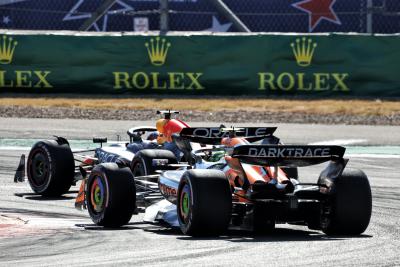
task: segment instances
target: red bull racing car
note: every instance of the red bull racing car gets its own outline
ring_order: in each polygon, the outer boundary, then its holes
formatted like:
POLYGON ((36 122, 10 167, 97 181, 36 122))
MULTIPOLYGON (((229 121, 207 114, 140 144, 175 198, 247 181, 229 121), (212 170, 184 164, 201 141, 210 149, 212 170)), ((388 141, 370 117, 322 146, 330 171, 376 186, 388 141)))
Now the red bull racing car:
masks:
POLYGON ((36 143, 32 148, 30 152, 25 167, 25 155, 21 156, 20 164, 14 179, 15 182, 22 181, 27 172, 28 181, 33 191, 38 194, 45 196, 59 196, 69 191, 70 187, 78 181, 83 179, 82 175, 91 170, 95 165, 108 162, 118 162, 131 168, 134 175, 147 175, 154 174, 155 170, 151 164, 151 160, 161 158, 168 161, 170 164, 177 163, 177 158, 179 158, 179 152, 170 140, 170 136, 174 133, 179 133, 182 128, 189 127, 185 122, 170 117, 178 111, 158 111, 157 114, 162 114, 165 118, 157 120, 156 127, 146 126, 132 128, 127 131, 129 138, 129 142, 118 142, 104 147, 102 143, 107 143, 107 138, 93 138, 93 143, 99 143, 100 147, 95 149, 77 150, 72 151, 66 138, 56 136, 54 140, 46 140, 36 143))

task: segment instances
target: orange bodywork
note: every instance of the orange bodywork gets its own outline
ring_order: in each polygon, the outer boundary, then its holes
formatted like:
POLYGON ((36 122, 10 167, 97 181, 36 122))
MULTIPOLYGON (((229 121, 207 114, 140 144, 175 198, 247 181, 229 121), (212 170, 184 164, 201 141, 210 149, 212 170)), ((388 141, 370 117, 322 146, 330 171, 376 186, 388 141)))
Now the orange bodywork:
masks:
POLYGON ((221 144, 226 146, 229 147, 233 147, 237 145, 246 145, 250 144, 245 138, 233 137, 235 138, 227 137, 222 139, 221 144))
POLYGON ((80 188, 77 196, 75 200, 75 208, 80 209, 86 208, 85 207, 85 188, 86 180, 82 180, 80 188))
MULTIPOLYGON (((249 185, 253 184, 258 181, 267 182, 267 183, 274 179, 276 179, 278 183, 284 183, 289 179, 282 169, 269 166, 257 166, 248 164, 244 164, 239 161, 239 159, 230 157, 231 156, 225 156, 225 159, 229 167, 230 167, 225 173, 232 187, 244 187, 246 177, 249 185)), ((229 147, 233 147, 239 145, 247 145, 250 143, 244 138, 233 137, 233 138, 228 137, 222 139, 221 144, 229 147)), ((244 194, 247 192, 241 192, 244 194)))
MULTIPOLYGON (((83 209, 86 208, 85 205, 85 189, 86 181, 87 180, 83 179, 77 196, 75 200, 75 208, 79 209, 83 209)), ((95 160, 95 159, 90 157, 86 157, 83 161, 81 165, 82 167, 87 166, 93 165, 95 160)))

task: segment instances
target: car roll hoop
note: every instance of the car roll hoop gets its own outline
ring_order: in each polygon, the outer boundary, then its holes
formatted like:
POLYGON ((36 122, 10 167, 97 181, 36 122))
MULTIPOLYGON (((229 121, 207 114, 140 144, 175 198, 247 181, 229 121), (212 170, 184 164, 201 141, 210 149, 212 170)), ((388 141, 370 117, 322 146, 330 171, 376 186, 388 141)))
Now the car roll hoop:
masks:
POLYGON ((156 114, 162 114, 164 115, 164 119, 168 119, 167 120, 171 119, 171 115, 173 114, 177 114, 181 113, 179 111, 171 110, 158 110, 156 114))

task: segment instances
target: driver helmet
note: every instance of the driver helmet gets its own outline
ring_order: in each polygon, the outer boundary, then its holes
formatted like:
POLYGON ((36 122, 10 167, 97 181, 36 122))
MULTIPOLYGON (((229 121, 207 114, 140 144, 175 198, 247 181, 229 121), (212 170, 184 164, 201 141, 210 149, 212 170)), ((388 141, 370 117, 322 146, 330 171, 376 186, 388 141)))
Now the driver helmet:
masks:
POLYGON ((157 141, 159 144, 163 144, 166 140, 164 136, 165 131, 164 127, 167 122, 167 120, 165 119, 158 119, 156 123, 156 128, 158 132, 159 133, 157 137, 157 141))
POLYGON ((183 128, 187 127, 187 125, 179 120, 173 119, 167 120, 169 119, 161 119, 156 122, 156 127, 159 134, 157 141, 160 145, 166 142, 172 142, 172 136, 173 134, 180 133, 183 128))

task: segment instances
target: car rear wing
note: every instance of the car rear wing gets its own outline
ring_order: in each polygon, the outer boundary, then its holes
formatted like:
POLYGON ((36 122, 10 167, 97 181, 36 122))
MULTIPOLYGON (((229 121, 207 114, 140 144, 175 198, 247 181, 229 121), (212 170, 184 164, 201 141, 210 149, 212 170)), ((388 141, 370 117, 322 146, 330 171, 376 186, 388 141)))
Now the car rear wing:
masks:
MULTIPOLYGON (((221 144, 222 138, 229 137, 231 133, 228 131, 224 131, 224 129, 219 127, 198 127, 196 128, 183 128, 179 135, 184 138, 191 142, 204 144, 215 145, 221 144)), ((277 127, 239 127, 240 130, 234 131, 235 137, 242 137, 251 142, 258 141, 272 136, 272 134, 276 131, 277 127)))
POLYGON ((295 145, 242 145, 234 148, 232 155, 233 158, 238 158, 243 163, 264 166, 279 166, 298 167, 314 165, 329 161, 338 161, 344 158, 345 148, 340 146, 328 146, 306 145, 301 146, 295 145))

